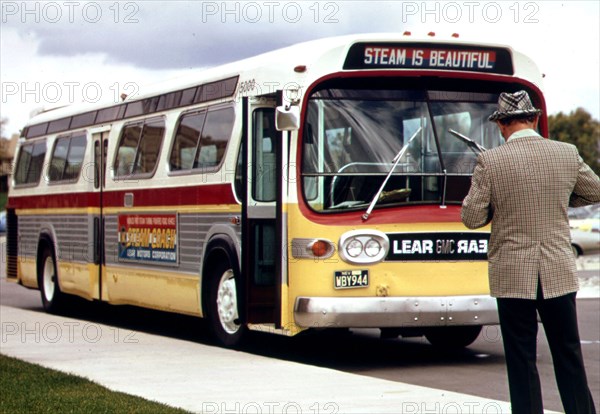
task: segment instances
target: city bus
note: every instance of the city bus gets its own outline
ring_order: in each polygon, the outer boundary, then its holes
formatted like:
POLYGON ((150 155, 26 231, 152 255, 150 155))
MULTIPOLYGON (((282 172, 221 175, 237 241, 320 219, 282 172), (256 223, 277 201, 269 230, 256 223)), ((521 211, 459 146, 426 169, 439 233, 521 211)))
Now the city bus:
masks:
MULTIPOLYGON (((290 336, 312 329, 379 328, 383 338, 423 336, 434 345, 464 347, 475 341, 484 326, 498 324, 496 302, 489 294, 486 259, 490 227, 471 232, 460 220, 461 202, 467 193, 478 153, 503 143, 496 126, 486 119, 495 110, 499 93, 527 90, 536 107, 545 110, 541 73, 530 59, 508 46, 430 35, 419 37, 407 32, 397 34, 351 35, 311 41, 203 71, 159 85, 118 102, 73 105, 37 114, 23 128, 15 159, 7 211, 7 279, 40 291, 44 308, 50 312, 63 311, 73 296, 118 305, 132 305, 205 318, 217 342, 225 346, 236 346, 250 329, 290 336)), ((539 133, 547 137, 547 118, 542 114, 539 133)))

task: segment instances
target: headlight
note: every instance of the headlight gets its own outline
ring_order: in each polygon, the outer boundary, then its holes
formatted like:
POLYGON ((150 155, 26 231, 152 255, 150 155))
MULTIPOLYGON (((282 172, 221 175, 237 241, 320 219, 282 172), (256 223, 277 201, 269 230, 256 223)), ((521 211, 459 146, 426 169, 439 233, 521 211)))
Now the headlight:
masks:
POLYGON ((353 230, 342 235, 339 242, 339 252, 342 259, 348 263, 361 264, 375 263, 384 260, 387 255, 389 244, 389 240, 385 233, 374 230, 353 230))
POLYGON ((351 239, 345 246, 344 248, 347 255, 353 258, 355 258, 359 256, 363 251, 363 246, 361 242, 357 239, 351 239))
POLYGON ((367 242, 364 250, 366 255, 370 257, 376 257, 380 253, 382 248, 380 242, 375 239, 371 239, 367 241, 367 242))

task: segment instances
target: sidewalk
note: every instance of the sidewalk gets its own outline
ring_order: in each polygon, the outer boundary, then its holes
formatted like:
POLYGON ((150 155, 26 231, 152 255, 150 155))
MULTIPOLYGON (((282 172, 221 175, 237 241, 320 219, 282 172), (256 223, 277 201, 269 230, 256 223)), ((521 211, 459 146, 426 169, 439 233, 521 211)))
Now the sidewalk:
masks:
POLYGON ((253 355, 181 340, 153 335, 36 312, 0 306, 1 337, 0 348, 1 353, 50 368, 86 377, 108 388, 196 412, 211 413, 401 413, 479 413, 502 413, 511 412, 508 403, 473 396, 390 381, 253 355))

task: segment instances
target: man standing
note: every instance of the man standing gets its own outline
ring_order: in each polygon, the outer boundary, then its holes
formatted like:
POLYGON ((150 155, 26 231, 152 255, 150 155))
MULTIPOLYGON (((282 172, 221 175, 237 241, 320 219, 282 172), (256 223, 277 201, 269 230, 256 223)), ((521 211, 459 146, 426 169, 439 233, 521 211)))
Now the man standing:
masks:
POLYGON ((600 179, 582 159, 573 145, 544 139, 536 132, 540 111, 534 108, 525 90, 514 93, 501 93, 497 109, 488 119, 497 123, 506 144, 480 154, 473 174, 471 188, 462 206, 462 221, 468 228, 475 229, 492 222, 488 256, 491 295, 497 299, 499 317, 505 352, 511 403, 513 413, 534 414, 543 412, 541 387, 536 365, 537 311, 543 324, 552 354, 556 378, 565 413, 596 413, 587 382, 578 330, 575 298, 578 287, 575 258, 571 246, 567 210, 569 206, 581 206, 600 202, 600 179))

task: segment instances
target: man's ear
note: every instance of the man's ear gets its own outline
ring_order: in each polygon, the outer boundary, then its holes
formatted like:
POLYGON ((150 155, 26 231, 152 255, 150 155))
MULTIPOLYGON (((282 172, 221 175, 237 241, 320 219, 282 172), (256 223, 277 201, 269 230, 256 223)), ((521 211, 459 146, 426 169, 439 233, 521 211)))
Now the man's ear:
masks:
POLYGON ((502 137, 503 137, 506 141, 507 137, 505 137, 506 126, 501 123, 498 121, 496 121, 496 123, 500 131, 502 137))

